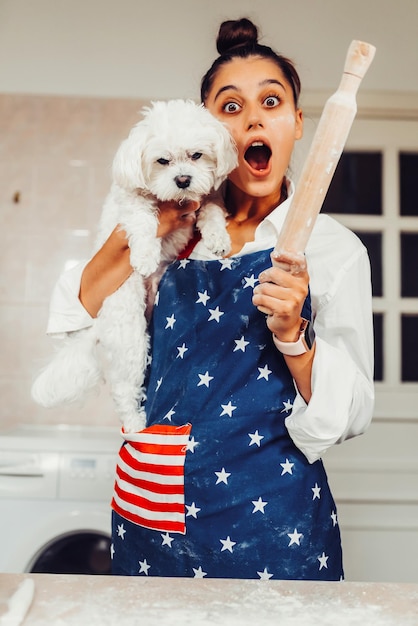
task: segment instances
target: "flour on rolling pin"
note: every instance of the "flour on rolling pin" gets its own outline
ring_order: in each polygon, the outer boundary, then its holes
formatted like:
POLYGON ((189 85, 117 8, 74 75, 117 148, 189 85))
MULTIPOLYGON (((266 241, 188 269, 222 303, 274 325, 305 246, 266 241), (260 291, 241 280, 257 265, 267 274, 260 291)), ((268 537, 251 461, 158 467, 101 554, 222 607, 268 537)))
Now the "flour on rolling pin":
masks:
POLYGON ((25 578, 8 602, 8 611, 0 619, 0 626, 20 626, 22 623, 32 602, 34 594, 34 581, 30 578, 25 578))
POLYGON ((343 73, 338 89, 326 102, 287 215, 272 255, 273 264, 278 264, 276 260, 282 255, 295 259, 296 267, 299 259, 302 265, 305 250, 317 217, 320 211, 357 111, 356 94, 362 80, 374 57, 375 47, 367 43, 353 40, 348 50, 343 73))

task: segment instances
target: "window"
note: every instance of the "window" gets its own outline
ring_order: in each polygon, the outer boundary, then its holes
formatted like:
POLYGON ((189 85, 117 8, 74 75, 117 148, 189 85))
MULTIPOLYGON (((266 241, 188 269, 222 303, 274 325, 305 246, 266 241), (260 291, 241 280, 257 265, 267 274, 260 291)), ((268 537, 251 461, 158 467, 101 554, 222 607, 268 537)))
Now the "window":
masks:
MULTIPOLYGON (((418 178, 418 121, 394 119, 355 119, 349 138, 325 199, 322 211, 328 213, 354 231, 367 247, 371 261, 373 292, 375 352, 376 416, 414 418, 418 413, 418 196, 415 191, 418 178)), ((313 137, 314 127, 309 133, 313 137)))

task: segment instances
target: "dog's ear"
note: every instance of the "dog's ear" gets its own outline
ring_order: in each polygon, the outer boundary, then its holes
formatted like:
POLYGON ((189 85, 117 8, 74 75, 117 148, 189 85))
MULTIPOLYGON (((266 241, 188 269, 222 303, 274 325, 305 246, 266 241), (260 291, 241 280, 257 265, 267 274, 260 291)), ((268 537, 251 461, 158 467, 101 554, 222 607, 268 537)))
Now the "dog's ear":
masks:
POLYGON ((211 118, 212 118, 211 123, 213 127, 214 147, 217 161, 216 166, 214 186, 216 190, 222 183, 230 172, 237 167, 238 163, 237 154, 237 150, 235 142, 226 126, 210 114, 211 118))
POLYGON ((142 189, 146 187, 142 163, 143 152, 146 146, 149 132, 147 123, 142 119, 137 125, 132 128, 128 137, 122 142, 117 151, 113 161, 112 169, 114 182, 125 189, 131 190, 138 189, 142 189))

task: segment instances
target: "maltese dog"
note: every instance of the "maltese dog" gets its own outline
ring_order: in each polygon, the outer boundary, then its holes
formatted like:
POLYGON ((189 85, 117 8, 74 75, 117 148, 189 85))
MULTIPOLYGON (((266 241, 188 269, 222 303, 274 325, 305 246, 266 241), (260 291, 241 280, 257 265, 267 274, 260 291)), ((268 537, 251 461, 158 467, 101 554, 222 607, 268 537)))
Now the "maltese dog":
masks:
POLYGON ((196 225, 206 246, 219 257, 230 251, 230 241, 226 229, 225 212, 221 202, 216 202, 216 191, 237 164, 236 148, 228 129, 202 106, 191 101, 171 100, 152 103, 142 111, 143 117, 120 146, 113 161, 112 185, 102 211, 94 252, 100 248, 117 225, 126 232, 130 249, 130 261, 134 272, 117 291, 106 298, 97 317, 89 328, 69 333, 53 359, 35 380, 32 389, 32 398, 42 406, 49 407, 67 403, 79 403, 104 380, 105 371, 117 412, 126 432, 135 432, 145 427, 145 414, 143 403, 145 397, 144 380, 149 358, 149 338, 147 330, 147 318, 160 277, 169 263, 176 259, 191 238, 193 227, 192 220, 186 220, 184 227, 163 238, 157 238, 158 216, 158 201, 199 201, 201 205, 196 216, 196 225))

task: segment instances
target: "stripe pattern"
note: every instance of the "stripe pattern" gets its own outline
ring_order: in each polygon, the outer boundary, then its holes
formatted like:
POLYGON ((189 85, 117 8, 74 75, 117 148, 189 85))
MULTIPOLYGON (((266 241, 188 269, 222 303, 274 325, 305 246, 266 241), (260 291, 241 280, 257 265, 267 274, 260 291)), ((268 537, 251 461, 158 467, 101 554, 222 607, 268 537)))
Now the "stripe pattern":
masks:
POLYGON ((136 433, 125 433, 122 428, 122 434, 126 442, 119 453, 113 497, 111 506, 118 514, 135 524, 154 530, 185 534, 184 469, 185 457, 191 429, 191 423, 182 426, 168 425, 154 425, 136 433))

